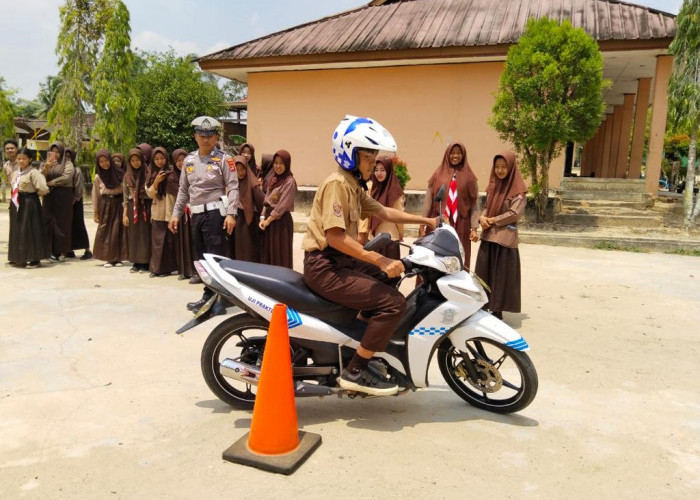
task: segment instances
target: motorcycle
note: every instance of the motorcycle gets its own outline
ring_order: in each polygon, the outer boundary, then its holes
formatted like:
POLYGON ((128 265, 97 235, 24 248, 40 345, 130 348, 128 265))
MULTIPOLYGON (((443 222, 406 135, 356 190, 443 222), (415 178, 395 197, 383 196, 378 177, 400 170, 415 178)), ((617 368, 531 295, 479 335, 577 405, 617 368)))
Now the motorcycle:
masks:
MULTIPOLYGON (((406 296, 407 308, 385 351, 376 353, 368 366, 373 370, 400 387, 399 395, 428 386, 428 369, 434 354, 441 373, 449 387, 461 398, 475 407, 498 413, 510 413, 524 409, 533 401, 538 389, 537 373, 528 353, 529 345, 517 331, 481 308, 488 301, 484 284, 476 275, 465 270, 464 250, 453 227, 440 224, 433 232, 414 241, 408 256, 402 259, 405 269, 404 278, 419 275, 423 282, 406 296)), ((216 300, 223 300, 238 307, 208 335, 201 352, 201 369, 207 385, 220 400, 236 408, 251 409, 254 404, 268 327, 274 305, 278 303, 286 304, 295 397, 376 397, 339 388, 337 378, 359 345, 367 324, 357 319, 359 311, 330 302, 315 294, 306 286, 302 274, 286 268, 234 260, 210 254, 194 264, 202 280, 215 294, 178 333, 183 332, 209 319, 210 309, 216 300)), ((380 234, 364 246, 369 250, 379 249, 390 241, 389 234, 380 234)))

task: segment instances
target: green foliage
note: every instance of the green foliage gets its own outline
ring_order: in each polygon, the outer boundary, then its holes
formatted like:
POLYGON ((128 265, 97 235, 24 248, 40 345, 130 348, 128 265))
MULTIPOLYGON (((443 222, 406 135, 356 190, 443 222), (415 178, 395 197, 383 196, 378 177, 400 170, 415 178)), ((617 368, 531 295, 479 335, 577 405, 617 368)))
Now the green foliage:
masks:
POLYGON ((664 153, 667 158, 673 160, 679 160, 684 157, 687 157, 690 140, 689 136, 686 134, 667 134, 664 139, 664 153))
POLYGON ((40 83, 40 89, 36 99, 42 104, 41 117, 46 118, 50 110, 53 106, 55 102, 61 82, 60 77, 48 75, 44 82, 40 83))
POLYGON ((247 142, 246 138, 242 136, 233 134, 234 135, 229 135, 229 139, 233 144, 235 146, 241 145, 247 142))
POLYGON ((402 159, 398 157, 394 157, 392 161, 394 172, 402 188, 405 189, 406 184, 411 180, 411 176, 409 175, 407 166, 406 162, 402 159))
POLYGON ((87 136, 86 110, 93 106, 94 98, 91 86, 91 76, 95 69, 107 21, 111 16, 111 0, 66 0, 63 6, 59 8, 61 21, 56 48, 58 57, 60 85, 56 94, 55 100, 48 114, 49 127, 53 128, 51 139, 62 139, 66 145, 75 149, 80 158, 82 154, 82 139, 87 136))
POLYGON ((569 141, 583 143, 593 135, 601 122, 605 106, 601 91, 607 84, 602 75, 603 61, 596 42, 581 29, 574 28, 569 21, 560 24, 545 17, 539 20, 530 19, 519 42, 510 48, 489 123, 498 131, 502 140, 512 143, 522 159, 521 170, 531 177, 531 183, 538 211, 538 221, 543 220, 548 194, 548 173, 551 162, 569 141))
POLYGON ((4 83, 4 78, 0 77, 0 138, 3 140, 10 138, 14 138, 15 134, 14 121, 14 114, 4 83))
POLYGON ((593 248, 597 249, 611 251, 613 250, 618 251, 624 251, 638 253, 646 253, 646 250, 641 249, 638 247, 631 247, 623 246, 616 242, 608 241, 602 241, 595 244, 593 248))
POLYGON ((669 52, 674 55, 674 66, 669 85, 669 104, 670 124, 673 131, 690 135, 700 127, 700 0, 685 0, 677 18, 677 33, 669 48, 669 52))
POLYGON ((170 151, 179 147, 191 151, 196 147, 193 137, 193 128, 190 124, 193 119, 200 115, 219 116, 223 113, 224 96, 214 81, 203 73, 199 69, 189 58, 177 57, 172 50, 166 53, 138 53, 136 67, 138 72, 134 79, 134 88, 139 101, 136 142, 147 142, 155 146, 162 146, 170 151))
POLYGON ((130 46, 130 18, 128 9, 121 0, 115 0, 112 16, 106 26, 104 47, 100 59, 93 76, 93 85, 95 92, 95 107, 96 117, 94 133, 100 140, 100 147, 117 152, 125 152, 135 144, 138 102, 134 89, 133 76, 134 58, 130 46))
POLYGON ((30 100, 19 98, 11 102, 15 116, 29 118, 40 118, 42 115, 43 105, 37 100, 30 100))
POLYGON ((247 97, 247 84, 234 80, 228 80, 222 85, 221 89, 224 95, 226 102, 234 102, 239 101, 247 97))
POLYGON ((678 255, 689 256, 700 257, 700 250, 696 250, 676 249, 678 250, 674 250, 665 252, 665 253, 678 255))

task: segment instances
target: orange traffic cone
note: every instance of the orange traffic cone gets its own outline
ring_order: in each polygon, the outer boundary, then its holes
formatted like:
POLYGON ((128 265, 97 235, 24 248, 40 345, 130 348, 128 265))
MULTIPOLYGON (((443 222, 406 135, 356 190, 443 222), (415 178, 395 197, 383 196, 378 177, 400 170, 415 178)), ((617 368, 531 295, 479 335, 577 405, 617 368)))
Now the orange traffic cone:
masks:
POLYGON ((321 443, 321 436, 303 432, 298 430, 287 321, 286 306, 278 303, 273 310, 266 342, 250 432, 224 452, 223 459, 275 472, 287 474, 293 473, 321 443))

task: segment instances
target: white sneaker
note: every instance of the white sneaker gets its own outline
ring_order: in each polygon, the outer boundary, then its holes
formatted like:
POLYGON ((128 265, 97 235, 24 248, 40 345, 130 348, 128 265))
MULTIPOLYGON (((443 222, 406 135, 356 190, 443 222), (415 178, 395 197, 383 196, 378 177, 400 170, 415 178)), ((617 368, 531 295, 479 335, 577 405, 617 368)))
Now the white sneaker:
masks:
POLYGON ((113 264, 112 264, 108 262, 102 265, 104 266, 101 267, 108 268, 112 268, 113 266, 113 264))
POLYGON ((115 267, 122 267, 122 263, 120 262, 116 262, 112 265, 115 267))

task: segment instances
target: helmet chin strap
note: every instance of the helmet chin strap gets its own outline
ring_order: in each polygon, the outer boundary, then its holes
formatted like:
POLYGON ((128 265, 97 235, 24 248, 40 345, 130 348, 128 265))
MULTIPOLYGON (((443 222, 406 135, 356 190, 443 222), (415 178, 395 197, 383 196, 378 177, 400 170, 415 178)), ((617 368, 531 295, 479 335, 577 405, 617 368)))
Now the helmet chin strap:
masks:
MULTIPOLYGON (((359 167, 354 168, 351 172, 358 181, 358 183, 363 190, 367 192, 368 188, 366 181, 363 178, 361 173, 359 167)), ((355 150, 354 157, 355 165, 359 165, 359 153, 355 150)))

